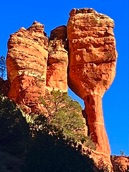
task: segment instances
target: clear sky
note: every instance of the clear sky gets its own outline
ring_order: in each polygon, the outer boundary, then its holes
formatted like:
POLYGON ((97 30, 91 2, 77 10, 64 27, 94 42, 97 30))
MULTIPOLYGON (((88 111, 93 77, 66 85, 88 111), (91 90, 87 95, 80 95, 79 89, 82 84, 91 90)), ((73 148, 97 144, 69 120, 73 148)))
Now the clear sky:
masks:
MULTIPOLYGON (((27 28, 31 25, 34 20, 38 21, 45 25, 45 32, 49 35, 51 30, 58 26, 62 25, 67 24, 69 13, 72 8, 82 8, 86 7, 93 8, 99 12, 107 15, 114 19, 115 23, 115 28, 114 30, 116 39, 116 43, 118 54, 117 68, 116 72, 116 77, 112 85, 109 89, 104 96, 103 101, 103 106, 105 122, 106 128, 110 143, 111 147, 112 154, 120 154, 120 151, 124 151, 125 155, 129 155, 129 1, 127 0, 87 0, 53 0, 55 1, 49 0, 44 1, 42 0, 33 1, 35 0, 24 0, 20 1, 12 0, 5 0, 0 2, 0 49, 0 56, 2 55, 6 56, 7 50, 7 42, 9 38, 9 35, 17 31, 21 26, 27 28)), ((83 107, 83 101, 79 99, 69 90, 69 95, 78 100, 83 107)))

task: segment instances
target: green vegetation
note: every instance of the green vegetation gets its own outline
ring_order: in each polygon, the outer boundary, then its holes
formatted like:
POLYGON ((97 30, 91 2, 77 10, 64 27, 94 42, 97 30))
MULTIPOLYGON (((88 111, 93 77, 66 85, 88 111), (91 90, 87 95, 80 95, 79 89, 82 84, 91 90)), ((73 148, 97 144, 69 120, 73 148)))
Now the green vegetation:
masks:
POLYGON ((7 150, 9 152, 14 154, 23 155, 25 150, 26 145, 29 135, 29 126, 26 122, 26 119, 22 116, 22 112, 21 111, 14 102, 0 95, 0 146, 7 150))
MULTIPOLYGON (((86 127, 85 120, 82 116, 82 109, 79 103, 75 101, 74 101, 65 93, 58 91, 52 91, 51 94, 46 94, 48 95, 43 98, 40 98, 41 101, 45 108, 45 112, 46 112, 43 116, 48 116, 45 121, 46 121, 46 124, 47 124, 51 125, 52 129, 49 133, 54 134, 62 133, 63 136, 65 140, 69 140, 71 143, 71 141, 77 144, 80 143, 86 146, 92 148, 90 149, 95 149, 95 145, 90 138, 86 136, 86 127)), ((38 114, 36 119, 35 115, 34 117, 35 119, 33 124, 37 126, 37 121, 40 128, 40 129, 44 128, 42 127, 45 123, 41 121, 42 115, 41 118, 38 114)))
POLYGON ((34 172, 49 172, 53 171, 58 172, 58 171, 65 172, 93 172, 94 165, 93 160, 88 157, 88 155, 83 155, 81 144, 88 146, 92 148, 95 148, 93 143, 90 138, 85 136, 85 122, 81 114, 81 109, 80 105, 65 94, 60 92, 53 91, 50 96, 49 94, 45 97, 40 99, 45 109, 44 114, 31 114, 31 118, 24 114, 23 113, 14 102, 0 95, 0 160, 0 168, 1 166, 4 172, 18 171, 25 172, 33 171, 34 172), (3 156, 6 161, 7 162, 3 161, 3 156))

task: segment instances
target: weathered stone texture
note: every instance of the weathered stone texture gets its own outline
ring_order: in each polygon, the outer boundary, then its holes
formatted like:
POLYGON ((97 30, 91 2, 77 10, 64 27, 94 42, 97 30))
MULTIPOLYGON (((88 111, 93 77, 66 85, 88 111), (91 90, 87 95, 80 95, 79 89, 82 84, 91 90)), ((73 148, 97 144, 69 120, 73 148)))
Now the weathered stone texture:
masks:
POLYGON ((113 20, 106 16, 98 13, 92 9, 85 9, 79 10, 75 9, 71 11, 70 16, 68 23, 67 29, 69 45, 69 57, 70 61, 69 68, 69 86, 83 99, 87 94, 100 93, 102 96, 107 88, 108 89, 111 84, 113 80, 115 75, 116 55, 116 51, 114 35, 113 30, 114 24, 113 20))
POLYGON ((47 66, 46 66, 48 55, 48 38, 45 36, 44 29, 43 25, 37 22, 34 22, 31 27, 27 28, 29 29, 22 28, 15 33, 11 35, 9 40, 8 43, 7 66, 7 73, 10 84, 10 88, 8 96, 12 99, 17 103, 20 104, 24 104, 28 106, 28 107, 32 107, 36 108, 39 97, 45 95, 46 75, 47 66))
POLYGON ((112 156, 112 158, 111 158, 113 166, 114 172, 128 172, 129 170, 129 157, 127 156, 112 156))
POLYGON ((69 81, 68 79, 69 86, 76 94, 84 100, 86 108, 85 109, 88 128, 89 134, 97 146, 97 151, 106 154, 109 158, 110 152, 110 148, 104 125, 103 115, 102 110, 102 97, 105 92, 110 86, 114 79, 115 75, 116 59, 117 55, 116 51, 115 40, 113 31, 114 23, 112 19, 105 15, 98 13, 92 9, 73 9, 70 13, 70 17, 68 23, 67 30, 67 34, 69 46, 69 81))
POLYGON ((68 53, 66 49, 67 49, 66 32, 67 34, 66 26, 61 26, 51 31, 50 39, 49 44, 48 54, 47 71, 47 84, 46 82, 47 89, 51 89, 60 90, 64 92, 67 92, 68 85, 67 82, 67 75, 68 57, 68 53))

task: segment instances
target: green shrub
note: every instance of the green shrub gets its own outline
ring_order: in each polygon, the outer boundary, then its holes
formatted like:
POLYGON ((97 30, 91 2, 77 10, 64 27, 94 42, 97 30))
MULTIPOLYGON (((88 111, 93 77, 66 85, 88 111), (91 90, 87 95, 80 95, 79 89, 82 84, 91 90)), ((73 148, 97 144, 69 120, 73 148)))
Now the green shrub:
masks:
POLYGON ((0 146, 7 150, 9 152, 19 155, 24 153, 26 148, 26 143, 29 136, 29 126, 26 122, 26 120, 23 116, 21 111, 14 102, 8 99, 8 98, 1 95, 0 96, 0 146))
POLYGON ((33 123, 31 126, 31 127, 33 131, 35 127, 36 130, 44 130, 44 129, 48 130, 48 133, 52 135, 57 135, 60 133, 62 133, 64 139, 74 143, 76 144, 80 144, 80 143, 92 149, 95 149, 95 145, 91 139, 91 138, 86 135, 86 126, 85 121, 82 115, 82 109, 79 103, 73 100, 65 93, 58 91, 52 91, 51 94, 49 94, 43 98, 40 98, 41 101, 45 108, 45 115, 32 115, 33 117, 33 123), (44 117, 47 116, 46 118, 44 117))
MULTIPOLYGON (((67 94, 60 92, 55 92, 54 90, 50 96, 49 94, 41 100, 46 110, 44 114, 32 114, 29 118, 29 124, 24 117, 22 112, 14 102, 5 97, 1 96, 0 97, 0 148, 4 147, 5 152, 9 152, 10 155, 14 155, 21 159, 22 165, 19 166, 21 172, 27 172, 31 171, 36 172, 44 172, 42 171, 49 172, 53 171, 57 172, 60 171, 64 172, 68 171, 73 172, 93 172, 94 165, 93 160, 88 157, 88 155, 83 155, 80 150, 80 145, 85 145, 94 148, 94 144, 90 138, 86 136, 85 129, 85 122, 82 116, 81 107, 77 102, 72 100, 67 94)), ((27 120, 29 115, 26 115, 27 120)))

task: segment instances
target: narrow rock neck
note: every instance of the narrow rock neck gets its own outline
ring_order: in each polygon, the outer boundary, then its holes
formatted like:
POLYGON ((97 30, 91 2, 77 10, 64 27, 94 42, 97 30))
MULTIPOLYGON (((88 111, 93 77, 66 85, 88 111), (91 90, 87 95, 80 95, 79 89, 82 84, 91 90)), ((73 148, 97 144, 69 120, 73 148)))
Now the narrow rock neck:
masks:
POLYGON ((110 155, 110 148, 107 135, 106 132, 104 124, 103 114, 102 105, 102 98, 98 95, 87 95, 84 100, 85 104, 85 111, 86 119, 88 127, 88 132, 91 137, 91 139, 95 142, 96 146, 96 151, 100 152, 104 154, 110 155))

